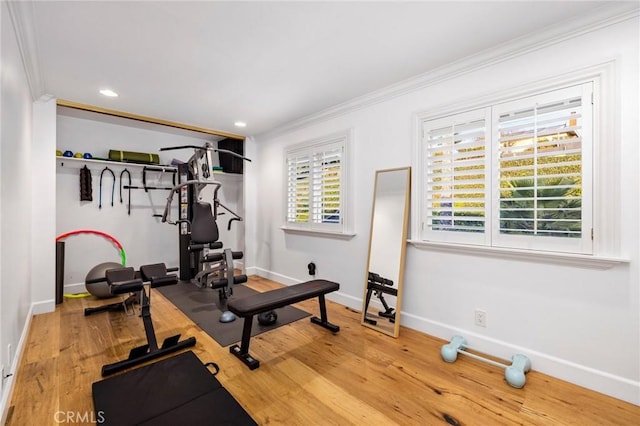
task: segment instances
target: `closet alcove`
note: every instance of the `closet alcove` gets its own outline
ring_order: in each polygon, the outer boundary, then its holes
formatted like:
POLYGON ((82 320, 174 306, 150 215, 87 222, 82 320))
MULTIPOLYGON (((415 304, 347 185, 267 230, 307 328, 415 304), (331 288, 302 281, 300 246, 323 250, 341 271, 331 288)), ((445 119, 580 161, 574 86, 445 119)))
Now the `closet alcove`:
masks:
MULTIPOLYGON (((56 149, 62 152, 69 151, 74 154, 90 154, 92 159, 60 157, 56 158, 56 235, 75 230, 88 229, 104 232, 112 236, 122 244, 127 256, 127 265, 135 267, 144 264, 163 262, 169 266, 179 266, 179 227, 162 222, 160 216, 164 210, 169 190, 144 190, 144 186, 168 188, 173 186, 175 173, 170 165, 174 160, 186 162, 193 153, 193 149, 159 151, 164 147, 190 145, 201 146, 210 141, 215 145, 222 141, 244 144, 243 136, 148 117, 58 100, 56 115, 56 149), (103 160, 109 158, 109 150, 116 150, 157 154, 161 165, 165 166, 162 171, 148 170, 141 164, 103 160), (86 166, 91 175, 91 201, 80 200, 80 170, 86 166), (128 184, 142 189, 125 189, 128 184)), ((118 251, 111 242, 90 234, 68 238, 65 246, 65 293, 84 291, 83 284, 87 272, 98 263, 121 261, 118 251)), ((221 202, 244 217, 244 174, 219 172, 215 177, 223 184, 218 194, 221 202)), ((226 246, 238 250, 244 250, 244 222, 234 221, 230 230, 221 215, 220 239, 226 246)), ((174 199, 171 215, 178 218, 178 204, 174 199)), ((203 191, 203 199, 210 202, 213 195, 203 191)))

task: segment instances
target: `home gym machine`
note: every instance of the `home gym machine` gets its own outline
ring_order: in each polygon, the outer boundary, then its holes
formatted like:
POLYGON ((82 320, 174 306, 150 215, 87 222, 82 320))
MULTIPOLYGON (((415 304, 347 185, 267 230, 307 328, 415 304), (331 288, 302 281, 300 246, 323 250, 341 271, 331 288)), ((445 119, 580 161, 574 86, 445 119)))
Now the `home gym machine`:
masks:
POLYGON ((397 289, 393 288, 393 281, 382 277, 378 274, 372 272, 368 272, 367 293, 365 307, 365 316, 364 321, 375 326, 378 321, 367 317, 370 301, 373 294, 380 300, 385 310, 378 313, 379 317, 387 318, 391 323, 395 323, 395 308, 389 307, 384 297, 384 294, 389 294, 393 296, 397 296, 397 289))
POLYGON ((200 287, 217 289, 219 293, 220 308, 223 312, 220 322, 232 322, 236 317, 230 312, 226 311, 226 302, 233 293, 233 285, 246 282, 247 278, 245 274, 236 275, 234 271, 234 261, 243 258, 243 252, 225 249, 221 252, 212 251, 224 248, 222 242, 218 241, 219 237, 217 222, 218 217, 224 214, 231 215, 226 228, 230 231, 233 221, 242 221, 241 216, 223 204, 217 194, 223 185, 216 178, 213 156, 220 153, 245 161, 252 161, 239 153, 227 149, 217 148, 209 141, 202 146, 189 145, 161 148, 161 151, 189 149, 193 149, 194 153, 187 162, 178 165, 178 174, 179 182, 170 192, 161 221, 179 226, 180 274, 180 280, 190 281, 200 287), (179 193, 179 220, 171 220, 171 213, 173 198, 175 193, 179 193), (213 203, 202 201, 203 196, 202 191, 207 187, 213 187, 213 203))

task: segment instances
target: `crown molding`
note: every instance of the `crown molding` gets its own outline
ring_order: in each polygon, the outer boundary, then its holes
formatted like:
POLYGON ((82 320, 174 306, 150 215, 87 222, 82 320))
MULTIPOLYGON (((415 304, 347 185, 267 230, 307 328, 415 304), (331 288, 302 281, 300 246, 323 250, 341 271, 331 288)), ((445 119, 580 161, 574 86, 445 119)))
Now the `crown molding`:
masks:
POLYGON ((8 1, 6 2, 16 38, 27 80, 33 101, 35 101, 45 94, 44 82, 39 65, 38 56, 38 52, 33 15, 33 5, 32 1, 8 1))
POLYGON ((302 128, 395 98, 453 78, 466 74, 575 38, 640 16, 640 5, 636 2, 626 2, 602 6, 589 13, 573 19, 545 27, 537 31, 480 52, 411 78, 399 82, 301 118, 255 136, 256 139, 272 137, 302 128))

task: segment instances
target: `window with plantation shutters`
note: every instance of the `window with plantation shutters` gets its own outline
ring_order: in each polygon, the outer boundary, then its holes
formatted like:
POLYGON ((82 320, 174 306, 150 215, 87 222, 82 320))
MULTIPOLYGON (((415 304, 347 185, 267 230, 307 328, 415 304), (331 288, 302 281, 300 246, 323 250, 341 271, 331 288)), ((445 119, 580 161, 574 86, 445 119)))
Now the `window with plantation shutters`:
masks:
POLYGON ((431 238, 440 241, 454 241, 472 243, 483 243, 485 239, 489 188, 489 165, 490 153, 487 149, 486 138, 488 117, 485 109, 479 110, 426 122, 423 129, 424 177, 424 209, 423 234, 427 239, 431 238))
POLYGON ((287 184, 286 203, 286 223, 285 228, 340 233, 345 232, 346 228, 345 214, 346 210, 346 173, 347 159, 346 152, 349 133, 342 133, 291 147, 286 150, 286 180, 287 184))
POLYGON ((592 84, 590 82, 445 117, 423 120, 422 125, 422 192, 421 219, 422 240, 485 245, 497 247, 557 251, 572 253, 591 253, 592 201, 592 84))
POLYGON ((592 92, 591 83, 584 84, 498 105, 493 108, 493 121, 496 156, 497 181, 495 185, 495 195, 494 239, 497 245, 507 247, 520 247, 524 244, 531 248, 577 252, 590 252, 591 206, 591 138, 592 92))

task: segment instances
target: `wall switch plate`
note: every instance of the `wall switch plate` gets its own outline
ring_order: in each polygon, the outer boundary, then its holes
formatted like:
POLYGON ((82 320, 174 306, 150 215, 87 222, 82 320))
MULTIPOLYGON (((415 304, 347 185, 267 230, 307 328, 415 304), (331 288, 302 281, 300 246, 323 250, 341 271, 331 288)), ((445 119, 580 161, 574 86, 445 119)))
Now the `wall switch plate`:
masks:
POLYGON ((475 325, 478 326, 483 327, 487 327, 487 315, 486 311, 478 309, 476 309, 475 312, 475 325))

